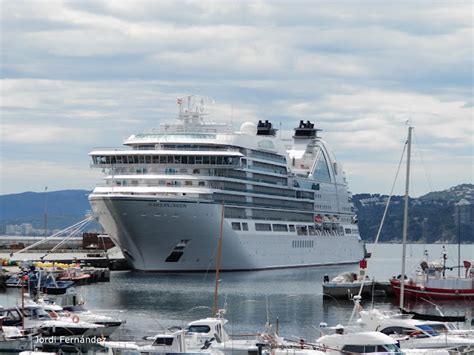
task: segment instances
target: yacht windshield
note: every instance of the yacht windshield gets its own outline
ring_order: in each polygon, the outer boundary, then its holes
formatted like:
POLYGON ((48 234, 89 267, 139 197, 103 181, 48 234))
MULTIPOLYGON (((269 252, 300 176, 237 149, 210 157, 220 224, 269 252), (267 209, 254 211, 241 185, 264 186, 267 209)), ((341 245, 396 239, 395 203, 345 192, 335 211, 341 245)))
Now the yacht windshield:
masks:
POLYGON ((433 327, 432 325, 424 324, 419 324, 421 325, 417 325, 416 328, 420 329, 431 336, 438 336, 439 334, 433 327))
POLYGON ((400 349, 397 345, 393 344, 386 344, 382 345, 345 345, 342 349, 344 353, 350 353, 365 354, 369 353, 386 354, 402 354, 400 349))
POLYGON ((50 316, 44 309, 40 308, 26 308, 23 312, 26 318, 36 319, 43 320, 50 320, 51 318, 50 316))
POLYGON ((453 328, 449 327, 448 324, 440 323, 438 324, 429 324, 429 327, 436 331, 436 332, 441 333, 447 333, 450 329, 453 330, 453 328))
POLYGON ((210 331, 210 327, 206 325, 192 325, 188 327, 187 331, 193 333, 209 333, 210 331))

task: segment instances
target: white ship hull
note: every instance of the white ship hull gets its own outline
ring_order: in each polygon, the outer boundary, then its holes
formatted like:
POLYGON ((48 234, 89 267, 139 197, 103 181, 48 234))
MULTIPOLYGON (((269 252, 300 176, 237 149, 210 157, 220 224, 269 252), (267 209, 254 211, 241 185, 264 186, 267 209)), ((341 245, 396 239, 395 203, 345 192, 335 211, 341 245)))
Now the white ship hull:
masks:
MULTIPOLYGON (((120 246, 134 270, 170 272, 208 271, 215 270, 215 260, 220 229, 222 206, 215 203, 170 199, 117 195, 91 195, 90 202, 102 225, 116 244, 120 246)), ((226 271, 271 269, 348 264, 358 263, 364 256, 364 246, 358 235, 299 235, 290 232, 254 231, 254 220, 241 220, 225 218, 223 232, 221 270, 226 271), (248 222, 249 231, 236 231, 232 229, 231 222, 248 222)), ((290 222, 274 221, 272 223, 305 224, 301 222, 290 222)))

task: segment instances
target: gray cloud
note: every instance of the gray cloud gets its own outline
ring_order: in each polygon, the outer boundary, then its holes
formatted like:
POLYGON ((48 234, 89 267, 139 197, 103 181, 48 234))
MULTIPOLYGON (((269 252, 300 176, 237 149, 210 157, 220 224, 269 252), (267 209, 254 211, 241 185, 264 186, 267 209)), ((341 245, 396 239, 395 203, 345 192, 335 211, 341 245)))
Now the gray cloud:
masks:
POLYGON ((382 3, 377 1, 257 2, 248 3, 195 1, 166 2, 98 1, 52 1, 38 2, 1 2, 1 75, 2 165, 13 167, 2 171, 2 192, 20 191, 47 184, 47 171, 55 171, 55 187, 93 187, 98 175, 89 171, 87 152, 91 147, 117 145, 129 135, 171 119, 176 111, 175 98, 192 92, 217 99, 216 120, 230 120, 232 111, 234 123, 265 118, 281 123, 285 130, 291 129, 299 119, 315 119, 345 165, 354 191, 386 192, 391 182, 389 167, 396 163, 405 132, 404 120, 411 119, 417 128, 420 145, 442 188, 461 182, 472 181, 473 93, 473 57, 472 4, 467 1, 445 3, 427 1, 382 3), (28 169, 18 177, 17 173, 30 164, 38 168, 38 162, 52 169, 41 169, 41 175, 28 169), (68 173, 71 166, 82 172, 79 180, 68 173), (447 174, 448 168, 458 173, 447 174))

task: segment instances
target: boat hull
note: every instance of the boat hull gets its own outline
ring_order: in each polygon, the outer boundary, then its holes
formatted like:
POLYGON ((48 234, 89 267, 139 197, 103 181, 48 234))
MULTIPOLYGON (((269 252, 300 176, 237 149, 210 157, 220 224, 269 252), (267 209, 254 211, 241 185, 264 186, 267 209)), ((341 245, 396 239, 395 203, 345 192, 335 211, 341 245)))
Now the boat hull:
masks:
MULTIPOLYGON (((435 300, 474 300, 474 288, 470 289, 450 289, 442 288, 424 287, 415 284, 405 283, 404 290, 404 297, 408 299, 428 298, 435 300)), ((397 279, 390 280, 391 286, 397 298, 401 297, 400 296, 400 281, 397 279)))
MULTIPOLYGON (((122 196, 98 196, 90 195, 90 200, 92 208, 105 230, 119 247, 135 270, 167 272, 203 272, 215 270, 215 262, 221 222, 222 206, 214 203, 187 200, 163 199, 122 196)), ((272 223, 272 221, 260 221, 225 218, 223 226, 221 271, 236 271, 351 264, 358 263, 364 256, 364 245, 358 235, 334 236, 300 236, 295 233, 269 232, 255 231, 254 222, 272 223), (231 222, 247 222, 249 227, 249 231, 234 231, 231 222)), ((309 223, 275 221, 273 223, 307 224, 309 223)))
MULTIPOLYGON (((329 282, 323 284, 323 297, 327 299, 343 299, 352 300, 352 297, 359 294, 361 285, 361 282, 346 282, 342 283, 336 282, 329 282)), ((364 298, 381 296, 382 297, 393 297, 393 293, 391 291, 390 284, 386 282, 367 281, 365 282, 360 295, 364 298)))

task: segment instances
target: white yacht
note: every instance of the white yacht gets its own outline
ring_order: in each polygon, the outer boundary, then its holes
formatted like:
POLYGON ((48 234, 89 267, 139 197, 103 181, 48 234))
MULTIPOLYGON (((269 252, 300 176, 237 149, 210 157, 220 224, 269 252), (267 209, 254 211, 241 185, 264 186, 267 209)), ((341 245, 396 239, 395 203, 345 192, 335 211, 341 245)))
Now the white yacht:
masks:
POLYGON ((238 132, 233 132, 229 124, 205 121, 207 110, 203 100, 191 96, 178 100, 179 112, 177 124, 163 124, 160 130, 130 136, 124 143, 126 148, 102 148, 91 151, 92 167, 103 169, 106 183, 96 187, 89 197, 92 208, 104 228, 122 251, 134 269, 148 271, 200 271, 215 270, 218 240, 222 236, 221 271, 254 270, 358 263, 364 256, 365 248, 360 236, 343 169, 312 123, 300 121, 291 141, 281 140, 270 122, 243 123, 238 132))
POLYGON ((390 312, 382 312, 377 309, 359 312, 360 317, 357 322, 362 329, 366 331, 377 331, 397 338, 402 349, 413 348, 435 349, 438 348, 468 348, 474 352, 474 334, 470 331, 458 331, 453 324, 434 321, 424 321, 413 319, 411 315, 402 314, 390 312))

